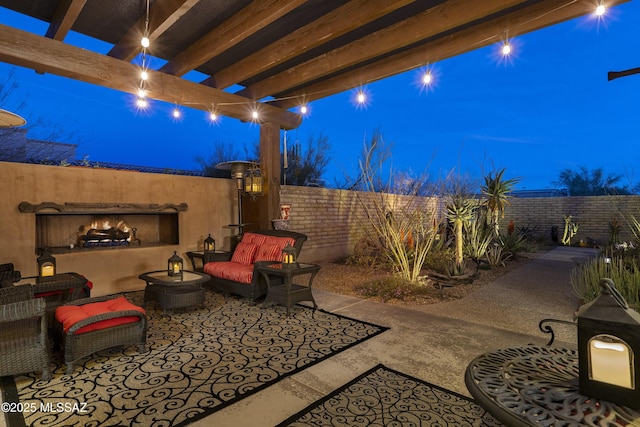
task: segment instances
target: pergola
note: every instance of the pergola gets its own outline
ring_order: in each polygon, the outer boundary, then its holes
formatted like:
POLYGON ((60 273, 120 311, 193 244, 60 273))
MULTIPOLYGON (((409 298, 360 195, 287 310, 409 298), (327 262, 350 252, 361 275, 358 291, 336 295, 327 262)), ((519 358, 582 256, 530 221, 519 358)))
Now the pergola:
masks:
MULTIPOLYGON (((141 37, 147 35, 151 44, 144 53, 165 61, 161 67, 150 71, 145 87, 150 98, 236 118, 260 123, 261 166, 264 172, 267 191, 260 208, 266 224, 278 215, 280 172, 279 130, 297 128, 303 116, 291 110, 299 105, 454 56, 593 12, 601 0, 219 0, 120 0, 116 1, 80 0, 0 0, 0 6, 42 20, 50 25, 44 34, 34 34, 0 24, 0 60, 43 73, 51 73, 135 94, 140 80, 141 37), (105 42, 112 46, 108 52, 96 52, 65 42, 70 30, 105 42), (253 110, 258 112, 257 118, 251 116, 253 110)), ((610 7, 630 0, 606 0, 606 6, 610 7)))

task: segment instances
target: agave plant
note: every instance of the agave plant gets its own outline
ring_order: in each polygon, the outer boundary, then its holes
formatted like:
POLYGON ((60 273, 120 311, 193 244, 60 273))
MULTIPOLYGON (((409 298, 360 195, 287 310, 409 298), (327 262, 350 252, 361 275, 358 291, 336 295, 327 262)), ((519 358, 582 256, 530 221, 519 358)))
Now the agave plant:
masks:
POLYGON ((482 193, 485 197, 485 203, 489 212, 488 218, 495 236, 499 238, 499 227, 498 222, 500 217, 504 217, 504 213, 505 207, 509 205, 509 194, 513 189, 515 185, 519 182, 519 178, 512 178, 507 180, 503 178, 505 168, 504 168, 493 173, 493 171, 484 177, 484 183, 481 188, 482 193))

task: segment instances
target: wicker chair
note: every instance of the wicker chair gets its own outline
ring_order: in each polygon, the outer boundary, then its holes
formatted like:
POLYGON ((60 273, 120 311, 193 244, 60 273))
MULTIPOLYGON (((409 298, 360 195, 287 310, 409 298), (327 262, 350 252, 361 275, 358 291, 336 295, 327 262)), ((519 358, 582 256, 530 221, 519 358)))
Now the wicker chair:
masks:
POLYGON ((5 287, 9 287, 13 286, 13 283, 20 281, 21 277, 20 271, 14 270, 14 265, 11 263, 4 264, 0 264, 0 287, 4 288, 5 287))
POLYGON ((42 371, 42 380, 47 381, 51 379, 47 333, 46 301, 39 299, 35 299, 33 295, 33 289, 31 285, 22 285, 9 288, 0 288, 0 376, 15 375, 36 371, 42 371))
MULTIPOLYGON (((92 316, 77 322, 65 332, 61 323, 57 321, 55 329, 56 339, 62 338, 67 375, 73 374, 73 363, 98 351, 119 346, 137 345, 140 353, 146 352, 146 341, 147 319, 145 314, 134 310, 109 312, 92 316), (76 333, 79 329, 98 322, 125 317, 136 316, 139 320, 132 323, 128 323, 83 333, 76 333)), ((118 297, 120 295, 106 295, 108 296, 81 299, 66 303, 65 306, 76 306, 105 301, 118 297)))

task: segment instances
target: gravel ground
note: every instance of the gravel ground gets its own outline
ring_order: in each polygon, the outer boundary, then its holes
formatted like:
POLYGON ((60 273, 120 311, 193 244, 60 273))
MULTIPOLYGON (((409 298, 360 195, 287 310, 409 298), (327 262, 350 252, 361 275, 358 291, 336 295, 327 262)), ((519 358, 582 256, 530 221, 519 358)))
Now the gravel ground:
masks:
MULTIPOLYGON (((516 259, 508 261, 505 267, 499 267, 489 270, 479 270, 477 276, 472 283, 464 284, 456 284, 452 287, 446 287, 438 290, 434 285, 435 282, 441 282, 443 280, 428 278, 425 284, 410 295, 406 295, 402 298, 393 298, 384 300, 378 296, 370 298, 378 301, 406 306, 430 304, 462 298, 474 290, 487 284, 510 271, 523 265, 544 252, 521 254, 516 259)), ((378 282, 393 275, 390 271, 378 268, 358 266, 329 261, 320 262, 321 269, 314 281, 314 288, 345 295, 354 296, 362 298, 367 298, 358 288, 365 284, 378 282)))

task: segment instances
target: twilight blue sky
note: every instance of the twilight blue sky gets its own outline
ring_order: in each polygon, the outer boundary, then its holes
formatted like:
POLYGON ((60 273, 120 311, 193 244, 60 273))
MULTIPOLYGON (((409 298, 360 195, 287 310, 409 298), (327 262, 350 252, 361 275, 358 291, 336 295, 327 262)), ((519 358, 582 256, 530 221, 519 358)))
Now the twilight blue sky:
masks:
MULTIPOLYGON (((426 171, 433 176, 445 174, 453 168, 476 178, 495 168, 507 167, 506 178, 521 177, 520 189, 549 188, 562 169, 583 166, 623 174, 636 184, 640 181, 640 74, 607 82, 607 71, 640 67, 640 1, 636 0, 610 9, 603 20, 585 17, 515 38, 513 55, 506 61, 497 55, 498 46, 494 45, 434 64, 432 68, 437 77, 435 85, 426 91, 419 84, 419 69, 364 86, 370 98, 366 108, 357 108, 353 102, 353 90, 311 103, 311 113, 299 128, 286 134, 289 141, 301 140, 303 148, 308 138, 324 133, 332 144, 332 164, 324 178, 331 184, 345 174, 354 175, 363 143, 377 128, 393 148, 393 168, 419 174, 426 171)), ((62 141, 78 144, 78 158, 88 156, 89 160, 186 169, 199 169, 195 156, 208 157, 216 140, 242 147, 259 139, 259 126, 224 117, 216 124, 211 124, 203 111, 183 108, 183 118, 177 121, 171 117, 172 105, 154 101, 146 112, 137 112, 131 95, 48 74, 40 75, 31 70, 0 63, 0 77, 14 70, 18 87, 2 108, 17 112, 31 122, 39 118, 68 132, 71 139, 62 141)), ((0 8, 0 22, 41 34, 46 31, 46 25, 0 8)), ((79 46, 97 43, 72 33, 66 41, 79 46)), ((35 132, 28 135, 32 138, 40 136, 35 132)))

